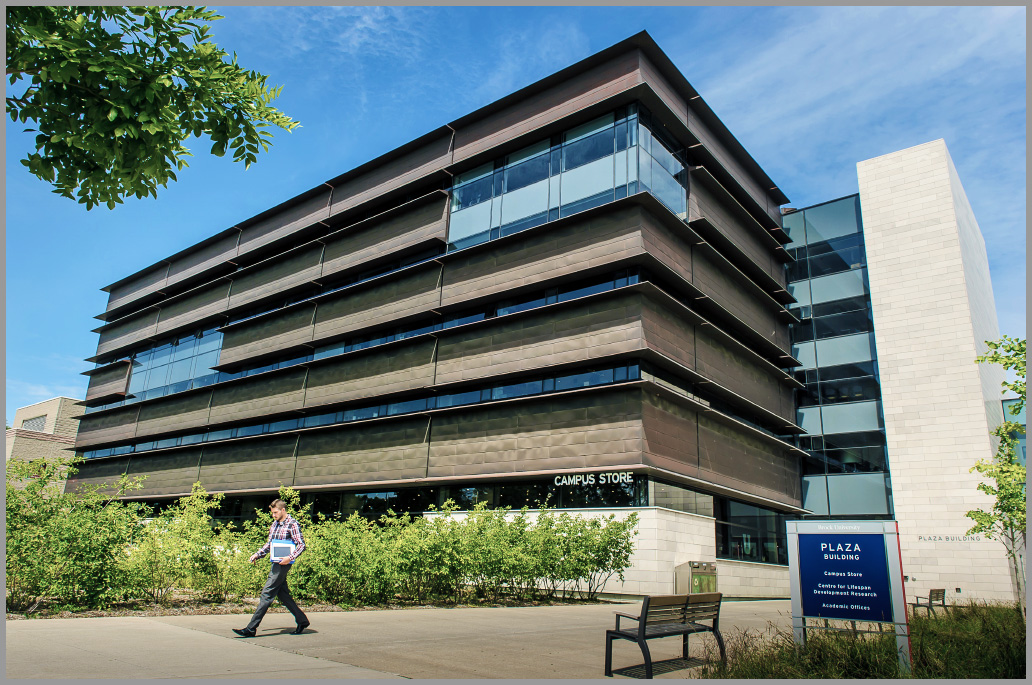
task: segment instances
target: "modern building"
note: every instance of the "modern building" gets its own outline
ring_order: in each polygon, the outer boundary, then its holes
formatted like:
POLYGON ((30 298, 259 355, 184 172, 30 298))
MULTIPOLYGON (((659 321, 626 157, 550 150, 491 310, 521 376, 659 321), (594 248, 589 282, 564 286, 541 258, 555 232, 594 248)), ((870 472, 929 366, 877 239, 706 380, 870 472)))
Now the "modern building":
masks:
POLYGON ((647 34, 639 34, 107 287, 109 295, 86 400, 89 405, 75 444, 88 460, 69 487, 127 474, 148 476, 138 496, 158 503, 189 492, 193 481, 228 495, 225 516, 240 516, 265 505, 280 484, 293 485, 322 512, 423 511, 450 498, 467 507, 471 502, 642 512, 641 556, 622 592, 655 592, 671 583, 674 562, 721 557, 785 572, 785 517, 803 515, 802 501, 794 377, 784 263, 791 262, 778 208, 788 200, 736 140, 647 34))
POLYGON ((77 405, 77 400, 66 397, 59 397, 17 409, 11 427, 6 430, 6 462, 13 458, 28 460, 66 458, 70 455, 68 449, 74 446, 79 420, 83 412, 83 408, 77 405))
POLYGON ((1009 567, 1001 543, 965 533, 974 523, 965 516, 969 510, 992 507, 990 498, 977 490, 979 476, 968 471, 977 460, 992 457, 996 447, 990 432, 1003 421, 1000 398, 1003 369, 973 362, 988 350, 984 342, 1000 338, 984 241, 944 141, 939 140, 858 163, 859 194, 785 214, 783 227, 793 240, 787 247, 796 259, 789 269, 789 289, 797 300, 792 352, 803 364, 795 373, 807 388, 800 395, 799 424, 808 432, 798 442, 810 455, 804 462, 804 508, 826 518, 893 518, 898 521, 908 593, 925 594, 931 588, 946 588, 949 600, 1013 598, 1009 567))
MULTIPOLYGON (((110 285, 76 447, 88 459, 69 487, 130 474, 148 476, 137 496, 158 504, 187 493, 194 482, 227 495, 222 515, 232 519, 264 506, 280 485, 292 485, 322 513, 421 512, 450 498, 465 508, 482 499, 494 506, 553 506, 596 514, 638 512, 641 520, 633 568, 606 591, 629 594, 673 592, 675 566, 691 561, 717 561, 720 590, 731 596, 788 596, 785 519, 809 516, 900 518, 916 586, 956 578, 966 593, 991 595, 999 584, 971 568, 954 576, 928 571, 945 558, 921 536, 955 534, 964 513, 945 515, 928 502, 921 474, 933 479, 950 506, 971 502, 964 460, 987 449, 994 418, 983 398, 994 378, 971 362, 995 325, 984 248, 940 140, 923 156, 906 151, 859 164, 861 195, 787 214, 782 224, 783 195, 647 34, 643 32, 110 285), (939 392, 956 435, 921 433, 929 421, 909 386, 939 392), (897 298, 940 279, 922 313, 899 316, 897 298), (935 343, 905 330, 908 321, 941 334, 935 343), (931 472, 930 461, 949 464, 946 479, 931 472)), ((991 543, 957 542, 988 560, 991 543)))

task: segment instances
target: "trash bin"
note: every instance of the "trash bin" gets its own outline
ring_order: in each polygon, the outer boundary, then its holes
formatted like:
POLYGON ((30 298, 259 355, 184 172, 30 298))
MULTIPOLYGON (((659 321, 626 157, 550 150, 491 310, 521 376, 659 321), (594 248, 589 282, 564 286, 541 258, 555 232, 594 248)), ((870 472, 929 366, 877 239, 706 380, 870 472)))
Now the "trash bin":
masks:
POLYGON ((675 567, 675 594, 713 592, 717 591, 716 563, 710 562, 691 561, 675 567))

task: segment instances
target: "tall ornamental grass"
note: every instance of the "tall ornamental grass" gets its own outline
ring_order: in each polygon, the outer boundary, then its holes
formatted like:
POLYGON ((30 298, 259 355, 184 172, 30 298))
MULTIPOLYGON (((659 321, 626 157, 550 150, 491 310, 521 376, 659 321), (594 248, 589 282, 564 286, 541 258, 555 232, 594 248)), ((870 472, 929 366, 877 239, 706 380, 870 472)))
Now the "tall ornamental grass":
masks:
MULTIPOLYGON (((870 634, 819 630, 808 630, 806 646, 797 645, 790 630, 778 629, 766 640, 754 634, 737 634, 727 639, 728 663, 726 669, 712 653, 698 675, 702 677, 744 679, 804 678, 811 679, 904 678, 899 666, 894 632, 870 634)), ((1023 613, 1013 605, 972 603, 958 606, 932 616, 922 615, 911 618, 912 678, 983 678, 987 679, 1026 678, 1026 622, 1023 613)))

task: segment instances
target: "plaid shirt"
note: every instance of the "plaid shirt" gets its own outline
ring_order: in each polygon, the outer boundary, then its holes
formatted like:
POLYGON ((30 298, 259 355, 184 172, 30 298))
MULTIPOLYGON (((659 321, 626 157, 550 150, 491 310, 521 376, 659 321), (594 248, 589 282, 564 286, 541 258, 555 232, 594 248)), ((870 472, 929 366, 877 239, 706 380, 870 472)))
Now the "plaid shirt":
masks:
POLYGON ((256 554, 258 558, 264 558, 270 551, 270 547, 273 540, 280 540, 291 539, 296 545, 294 552, 287 559, 291 562, 295 561, 305 548, 305 544, 301 534, 300 527, 296 520, 288 515, 281 521, 273 521, 270 530, 268 538, 265 544, 256 554))

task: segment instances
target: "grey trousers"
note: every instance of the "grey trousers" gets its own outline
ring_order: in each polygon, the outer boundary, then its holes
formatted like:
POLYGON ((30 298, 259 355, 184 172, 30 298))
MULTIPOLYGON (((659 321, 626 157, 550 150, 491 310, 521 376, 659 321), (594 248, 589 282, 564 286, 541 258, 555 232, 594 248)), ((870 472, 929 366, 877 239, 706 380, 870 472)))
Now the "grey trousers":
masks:
POLYGON ((269 577, 260 595, 258 606, 251 620, 246 627, 251 630, 256 631, 272 602, 277 599, 290 611, 298 625, 305 624, 309 622, 306 616, 292 598, 287 582, 287 575, 290 569, 290 565, 281 565, 274 562, 271 566, 269 577))

